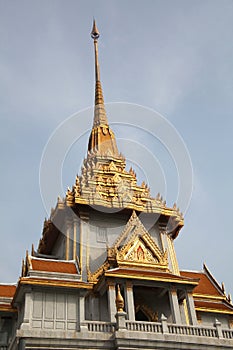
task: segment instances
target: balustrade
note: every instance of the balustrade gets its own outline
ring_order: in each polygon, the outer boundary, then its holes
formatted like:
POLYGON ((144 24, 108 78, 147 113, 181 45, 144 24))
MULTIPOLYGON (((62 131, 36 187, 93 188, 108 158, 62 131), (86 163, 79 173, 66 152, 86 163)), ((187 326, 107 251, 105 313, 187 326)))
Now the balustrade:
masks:
POLYGON ((126 326, 127 330, 132 331, 152 332, 155 333, 162 333, 162 327, 161 323, 149 322, 135 321, 126 321, 126 326))
MULTIPOLYGON (((216 327, 208 327, 187 325, 167 324, 167 334, 174 335, 180 335, 200 337, 218 338, 219 334, 216 327)), ((160 322, 154 322, 132 321, 126 320, 126 330, 129 331, 138 332, 164 334, 164 328, 160 322)), ((93 332, 100 332, 111 333, 115 332, 116 328, 116 323, 111 322, 91 321, 84 321, 83 325, 87 326, 88 331, 93 332)), ((222 337, 226 339, 233 339, 233 330, 229 329, 222 329, 222 337)), ((5 347, 0 347, 0 350, 5 350, 5 347)))

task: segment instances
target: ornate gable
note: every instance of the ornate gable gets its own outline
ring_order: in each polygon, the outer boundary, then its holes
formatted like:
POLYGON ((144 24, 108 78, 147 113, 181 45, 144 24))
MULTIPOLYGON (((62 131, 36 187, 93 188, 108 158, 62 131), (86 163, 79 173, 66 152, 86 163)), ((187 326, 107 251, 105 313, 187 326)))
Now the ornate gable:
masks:
POLYGON ((127 224, 125 228, 117 240, 112 248, 108 249, 108 260, 115 263, 118 266, 146 266, 147 268, 168 270, 167 252, 162 252, 149 234, 140 220, 137 215, 135 211, 133 211, 132 215, 127 224))
POLYGON ((104 264, 97 269, 94 273, 88 272, 88 280, 96 283, 98 279, 107 269, 114 267, 137 267, 145 269, 168 271, 168 266, 167 251, 163 252, 160 249, 154 241, 138 217, 134 210, 127 224, 113 246, 107 249, 107 258, 104 264))

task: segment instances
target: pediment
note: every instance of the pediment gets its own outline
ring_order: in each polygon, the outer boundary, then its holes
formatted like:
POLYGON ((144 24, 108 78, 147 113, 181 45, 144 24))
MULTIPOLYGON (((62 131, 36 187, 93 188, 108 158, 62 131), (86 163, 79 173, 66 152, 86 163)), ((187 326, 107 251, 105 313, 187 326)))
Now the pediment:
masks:
POLYGON ((99 278, 104 272, 110 268, 118 266, 125 267, 133 267, 151 270, 157 269, 158 270, 168 271, 168 266, 167 251, 161 251, 160 249, 142 223, 137 215, 134 210, 128 222, 113 246, 107 249, 107 258, 103 265, 100 266, 94 273, 88 272, 88 281, 97 282, 99 278))
POLYGON ((138 237, 130 246, 128 250, 127 247, 118 253, 118 259, 122 259, 126 261, 140 262, 145 263, 145 262, 150 263, 158 263, 159 261, 157 257, 153 253, 146 245, 142 239, 138 237))
POLYGON ((125 265, 129 266, 142 265, 153 268, 169 269, 168 268, 167 252, 160 251, 160 249, 142 223, 134 211, 127 224, 119 237, 115 243, 113 247, 108 249, 108 260, 113 262, 114 260, 116 265, 120 266, 125 265))

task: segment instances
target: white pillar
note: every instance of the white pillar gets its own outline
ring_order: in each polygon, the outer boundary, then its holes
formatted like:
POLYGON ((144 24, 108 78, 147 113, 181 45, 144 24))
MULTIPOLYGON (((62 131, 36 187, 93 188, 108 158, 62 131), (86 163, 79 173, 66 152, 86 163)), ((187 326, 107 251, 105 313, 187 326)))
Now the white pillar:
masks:
POLYGON ((99 312, 99 298, 95 297, 95 295, 91 295, 90 298, 90 312, 91 320, 97 320, 101 319, 98 317, 100 317, 99 312))
POLYGON ((33 302, 32 295, 31 291, 26 291, 25 294, 24 309, 24 313, 23 322, 20 328, 23 329, 30 329, 30 325, 32 317, 33 306, 33 302))
POLYGON ((109 284, 108 287, 108 302, 109 314, 110 322, 115 322, 115 316, 117 311, 116 308, 115 300, 116 298, 115 285, 113 284, 109 284))
POLYGON ((84 322, 85 322, 85 299, 86 291, 84 291, 80 290, 79 297, 79 318, 80 330, 83 331, 87 331, 88 329, 84 322))
POLYGON ((187 292, 186 295, 186 302, 188 311, 189 319, 191 325, 196 325, 198 324, 197 319, 195 308, 193 297, 192 293, 191 292, 187 292))
POLYGON ((70 260, 71 255, 71 251, 72 235, 72 223, 70 218, 67 218, 66 223, 66 247, 65 258, 66 260, 70 260))
POLYGON ((73 221, 73 260, 76 260, 77 252, 77 232, 78 220, 77 216, 74 216, 73 221))
POLYGON ((84 282, 87 278, 87 271, 89 268, 89 218, 87 214, 88 213, 80 213, 80 260, 82 279, 84 282))
POLYGON ((128 315, 128 319, 131 321, 135 321, 135 314, 134 301, 133 290, 133 286, 131 282, 129 281, 127 281, 126 284, 125 294, 126 304, 125 302, 126 310, 128 315))
POLYGON ((170 289, 169 291, 169 295, 170 303, 173 319, 173 321, 177 324, 181 324, 181 318, 179 305, 178 301, 177 292, 175 289, 170 289))

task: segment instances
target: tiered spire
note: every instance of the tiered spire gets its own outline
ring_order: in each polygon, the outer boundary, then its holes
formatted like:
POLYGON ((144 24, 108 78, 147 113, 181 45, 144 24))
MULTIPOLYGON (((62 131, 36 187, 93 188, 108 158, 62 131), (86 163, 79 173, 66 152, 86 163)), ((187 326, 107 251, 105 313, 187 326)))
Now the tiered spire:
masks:
POLYGON ((105 155, 107 154, 117 158, 119 155, 114 134, 112 130, 109 127, 105 108, 103 95, 100 78, 100 72, 98 56, 98 39, 100 35, 96 25, 96 23, 94 19, 91 35, 94 41, 95 63, 95 96, 94 119, 93 126, 89 141, 88 149, 90 152, 93 151, 98 153, 98 155, 105 155))
POLYGON ((84 160, 80 176, 77 176, 75 184, 72 189, 68 188, 66 196, 66 205, 72 207, 78 204, 87 205, 93 205, 111 208, 126 208, 142 212, 148 212, 160 214, 169 217, 173 216, 172 226, 176 227, 178 223, 179 229, 183 224, 183 217, 176 207, 172 208, 168 208, 165 202, 159 194, 156 198, 151 198, 149 188, 144 182, 140 185, 137 184, 137 179, 136 174, 132 168, 127 172, 125 158, 118 151, 114 134, 109 126, 105 107, 100 78, 100 72, 98 56, 98 39, 100 35, 94 20, 91 35, 94 41, 95 63, 95 98, 94 121, 89 140, 87 156, 84 160))

